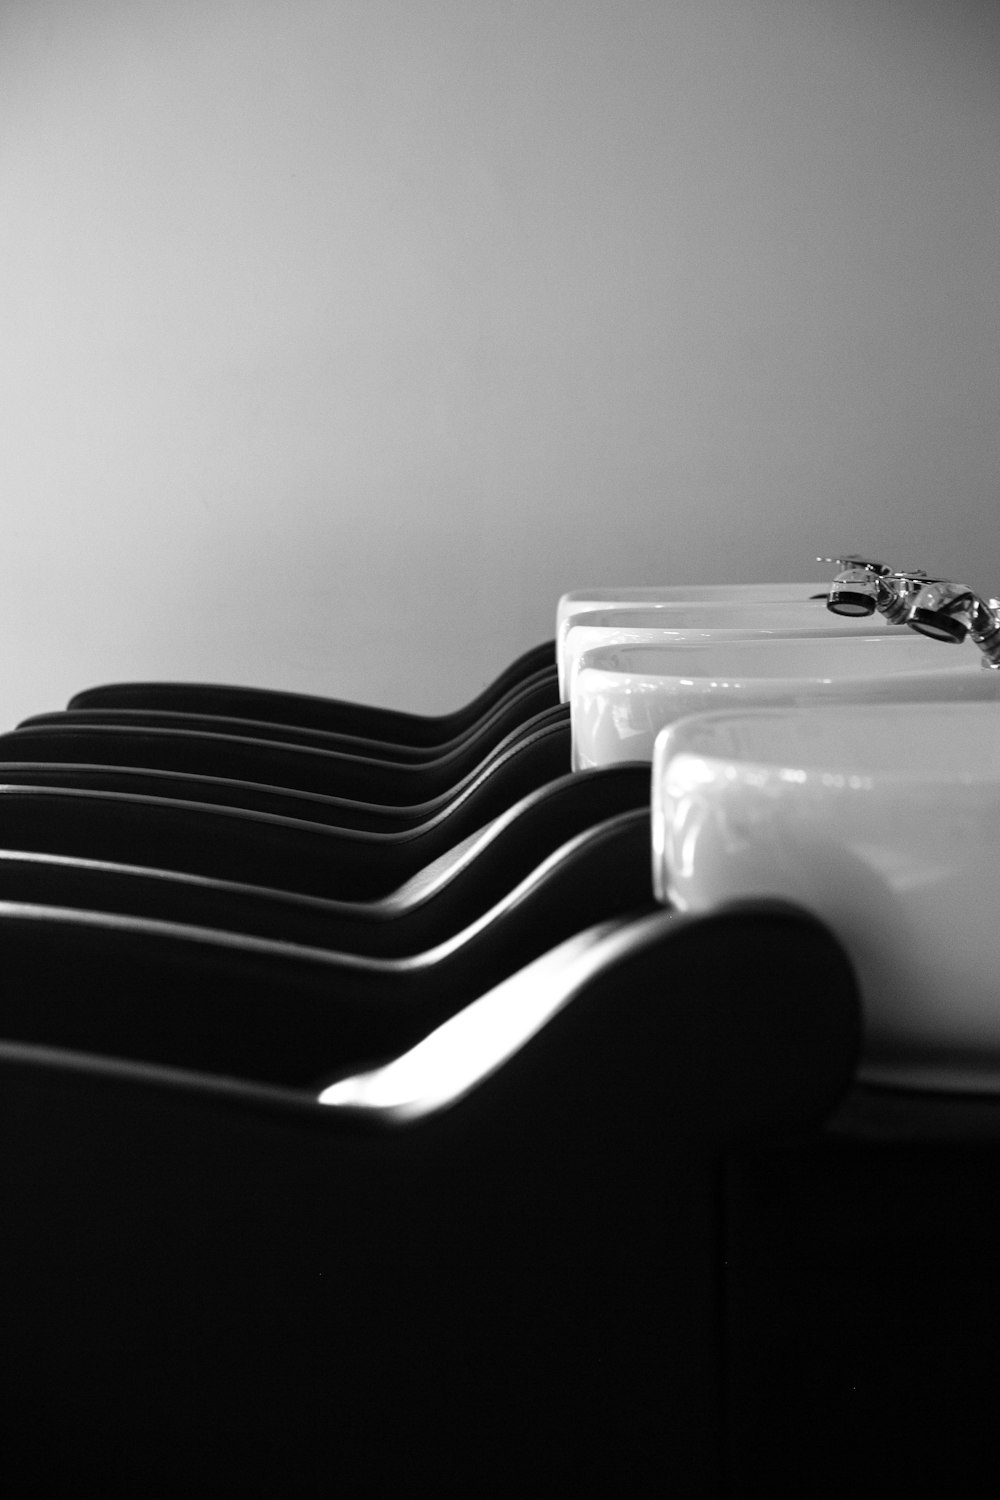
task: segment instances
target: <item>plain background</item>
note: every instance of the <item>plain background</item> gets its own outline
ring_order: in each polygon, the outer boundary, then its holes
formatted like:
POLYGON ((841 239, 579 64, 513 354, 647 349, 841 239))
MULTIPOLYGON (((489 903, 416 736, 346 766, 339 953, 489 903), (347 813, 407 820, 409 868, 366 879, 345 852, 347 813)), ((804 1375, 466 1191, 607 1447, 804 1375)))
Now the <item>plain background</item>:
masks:
POLYGON ((988 0, 38 0, 0 0, 0 728, 100 680, 162 677, 253 682, 440 712, 463 701, 519 651, 550 635, 558 593, 593 584, 811 578, 816 554, 861 549, 1000 593, 1000 284, 1000 7, 988 0))

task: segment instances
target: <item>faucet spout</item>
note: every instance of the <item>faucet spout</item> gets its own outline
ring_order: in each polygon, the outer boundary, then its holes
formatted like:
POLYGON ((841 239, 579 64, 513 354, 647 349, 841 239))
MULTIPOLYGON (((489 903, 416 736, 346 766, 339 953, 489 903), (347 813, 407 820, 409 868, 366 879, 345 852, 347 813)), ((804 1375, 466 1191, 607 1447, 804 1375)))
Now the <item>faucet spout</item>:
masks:
POLYGON ((816 560, 840 564, 843 569, 834 579, 829 588, 827 606, 832 612, 847 616, 864 617, 879 612, 892 625, 907 623, 913 598, 928 581, 925 571, 912 569, 893 572, 883 563, 853 555, 841 558, 816 560))
POLYGON ((829 587, 827 607, 830 611, 843 616, 862 617, 873 615, 877 610, 879 576, 867 568, 861 566, 844 570, 838 574, 829 587))
POLYGON ((882 563, 853 554, 837 558, 817 558, 818 561, 839 566, 843 570, 836 575, 830 586, 827 601, 827 608, 832 612, 846 616, 863 617, 872 615, 878 607, 878 580, 888 574, 890 570, 882 563))
POLYGON ((995 601, 986 602, 966 586, 942 580, 927 582, 912 602, 905 622, 918 632, 947 643, 961 643, 969 634, 982 651, 985 666, 1000 670, 1000 612, 995 601))

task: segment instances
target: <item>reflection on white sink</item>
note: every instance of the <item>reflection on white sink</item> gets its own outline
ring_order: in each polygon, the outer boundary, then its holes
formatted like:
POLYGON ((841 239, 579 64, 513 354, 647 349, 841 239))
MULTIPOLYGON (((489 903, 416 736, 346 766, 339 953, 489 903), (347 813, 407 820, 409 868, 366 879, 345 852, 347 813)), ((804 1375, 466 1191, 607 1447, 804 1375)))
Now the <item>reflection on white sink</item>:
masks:
POLYGON ((651 644, 683 635, 697 637, 724 631, 779 633, 802 631, 859 633, 890 629, 903 630, 907 627, 890 627, 881 615, 860 618, 833 613, 827 609, 824 599, 775 601, 761 599, 679 602, 572 613, 564 618, 555 640, 562 702, 571 700, 575 663, 584 652, 605 644, 651 644))
POLYGON ((997 919, 996 879, 1000 841, 1000 706, 954 703, 720 712, 680 721, 658 740, 653 775, 654 876, 658 895, 689 911, 704 911, 745 896, 787 898, 816 913, 842 941, 858 973, 865 1009, 866 1041, 861 1075, 868 1081, 894 1086, 968 1090, 1000 1088, 1000 925, 997 919))
POLYGON ((657 733, 680 717, 726 707, 757 707, 849 701, 997 700, 1000 696, 1000 673, 984 670, 980 651, 970 640, 961 645, 946 645, 911 632, 883 629, 861 634, 846 633, 733 636, 653 645, 604 646, 583 654, 577 665, 571 707, 574 770, 580 770, 624 761, 651 760, 657 733))
POLYGON ((759 599, 772 601, 791 600, 804 601, 815 595, 826 597, 831 582, 827 580, 815 582, 795 582, 622 587, 602 586, 568 592, 562 595, 557 606, 556 635, 566 615, 593 610, 626 607, 649 607, 664 603, 707 602, 720 602, 759 599))

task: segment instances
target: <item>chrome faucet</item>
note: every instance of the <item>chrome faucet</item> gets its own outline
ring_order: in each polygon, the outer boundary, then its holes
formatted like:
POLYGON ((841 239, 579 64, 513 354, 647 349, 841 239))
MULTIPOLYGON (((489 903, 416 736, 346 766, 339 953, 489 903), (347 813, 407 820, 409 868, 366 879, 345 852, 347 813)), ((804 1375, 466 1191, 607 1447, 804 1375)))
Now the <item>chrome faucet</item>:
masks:
POLYGON ((856 555, 836 558, 817 558, 818 561, 840 566, 842 571, 838 573, 828 589, 827 609, 840 615, 860 617, 881 613, 893 626, 909 622, 913 600, 930 581, 923 570, 915 569, 894 572, 883 563, 856 555))
POLYGON ((905 622, 920 633, 948 643, 961 643, 969 634, 983 653, 983 665, 993 669, 1000 669, 1000 601, 993 599, 985 601, 966 586, 942 580, 928 581, 913 600, 905 622))

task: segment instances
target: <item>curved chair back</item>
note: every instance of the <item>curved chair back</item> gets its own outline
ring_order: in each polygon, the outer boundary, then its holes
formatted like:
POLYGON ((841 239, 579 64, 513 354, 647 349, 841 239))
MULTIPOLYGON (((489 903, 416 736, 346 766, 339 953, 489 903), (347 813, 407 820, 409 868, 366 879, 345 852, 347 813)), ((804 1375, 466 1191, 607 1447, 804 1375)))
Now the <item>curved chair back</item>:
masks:
POLYGON ((14 1493, 28 1478, 38 1493, 67 1493, 83 1475, 104 1494, 352 1493, 721 1493, 724 1476, 722 1232, 718 1183, 726 1150, 754 1138, 813 1130, 848 1086, 858 1047, 857 995, 841 951, 813 921, 786 911, 757 910, 678 924, 663 913, 645 920, 590 977, 505 1061, 451 1105, 409 1121, 358 1108, 324 1109, 304 1092, 180 1074, 6 1044, 0 1047, 0 1192, 6 1209, 0 1256, 8 1385, 3 1463, 14 1493))
POLYGON ((422 747, 434 747, 464 732, 510 691, 538 671, 555 664, 555 642, 548 640, 520 655, 474 698, 449 714, 428 716, 352 702, 284 691, 210 684, 146 683, 113 684, 87 689, 71 698, 69 708, 113 707, 158 709, 264 720, 364 738, 422 747))

